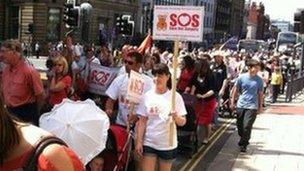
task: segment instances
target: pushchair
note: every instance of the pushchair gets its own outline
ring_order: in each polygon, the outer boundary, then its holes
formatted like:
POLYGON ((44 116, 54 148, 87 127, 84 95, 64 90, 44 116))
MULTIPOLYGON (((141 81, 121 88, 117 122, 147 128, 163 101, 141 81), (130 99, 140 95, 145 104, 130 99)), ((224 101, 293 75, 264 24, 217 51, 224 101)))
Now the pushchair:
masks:
POLYGON ((220 101, 219 106, 220 104, 219 109, 219 116, 224 117, 231 118, 235 116, 234 113, 235 112, 231 110, 230 106, 231 102, 231 98, 230 98, 232 94, 231 94, 233 91, 234 85, 234 81, 232 80, 233 81, 229 81, 228 86, 227 86, 223 96, 222 95, 222 99, 220 101))
POLYGON ((195 111, 196 97, 192 95, 188 94, 181 94, 184 101, 187 112, 186 119, 187 120, 185 125, 181 127, 177 127, 178 145, 178 153, 186 155, 190 158, 194 155, 193 154, 197 152, 198 148, 197 129, 197 124, 195 111))
POLYGON ((125 170, 128 166, 129 159, 130 157, 132 141, 131 133, 128 133, 126 129, 122 126, 114 124, 112 125, 111 125, 109 130, 108 132, 108 136, 105 150, 102 152, 102 156, 104 159, 104 166, 103 170, 108 171, 120 171, 125 170))

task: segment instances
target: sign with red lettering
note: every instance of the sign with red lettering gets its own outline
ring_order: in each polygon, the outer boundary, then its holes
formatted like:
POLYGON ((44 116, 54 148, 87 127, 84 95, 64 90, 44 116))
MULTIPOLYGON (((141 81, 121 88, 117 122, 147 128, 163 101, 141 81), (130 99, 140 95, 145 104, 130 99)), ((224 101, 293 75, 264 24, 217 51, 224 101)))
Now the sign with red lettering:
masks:
POLYGON ((194 41, 201 42, 203 38, 203 27, 204 9, 203 7, 185 6, 155 6, 154 9, 153 35, 153 40, 167 40, 190 41, 194 41))
POLYGON ((135 103, 139 102, 141 96, 143 95, 144 91, 144 78, 138 73, 132 70, 131 69, 130 77, 128 81, 128 86, 127 93, 128 99, 135 103))
POLYGON ((89 92, 101 95, 105 95, 105 91, 106 91, 108 87, 117 75, 119 71, 120 68, 110 67, 105 67, 98 64, 92 63, 90 66, 90 71, 88 81, 88 88, 89 92))

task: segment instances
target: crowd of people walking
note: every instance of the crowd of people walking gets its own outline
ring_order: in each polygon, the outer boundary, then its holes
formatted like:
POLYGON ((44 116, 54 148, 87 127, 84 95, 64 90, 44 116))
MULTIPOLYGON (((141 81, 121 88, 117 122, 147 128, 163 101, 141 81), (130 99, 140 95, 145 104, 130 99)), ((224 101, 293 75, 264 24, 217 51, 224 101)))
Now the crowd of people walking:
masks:
MULTIPOLYGON (((27 64, 22 55, 23 50, 20 42, 16 40, 7 40, 1 44, 0 59, 4 65, 1 71, 1 90, 0 123, 1 133, 2 147, 6 147, 0 154, 0 170, 14 170, 25 166, 29 147, 35 143, 40 135, 44 136, 49 134, 26 123, 31 123, 38 126, 40 114, 50 111, 55 105, 59 104, 66 98, 77 100, 92 99, 106 113, 113 123, 126 128, 130 126, 132 131, 136 132, 134 139, 134 153, 137 157, 138 168, 145 170, 154 170, 158 166, 160 170, 170 170, 173 162, 177 155, 178 141, 177 131, 173 131, 173 144, 169 145, 167 140, 171 133, 167 126, 172 122, 178 126, 185 126, 187 112, 182 94, 189 94, 196 98, 195 111, 197 125, 204 130, 204 137, 199 137, 199 142, 205 145, 209 143, 212 130, 219 125, 218 117, 222 115, 220 108, 228 97, 231 110, 236 111, 238 132, 240 136, 239 146, 241 151, 245 152, 250 139, 251 130, 257 113, 261 112, 268 99, 272 103, 276 102, 280 93, 284 93, 289 76, 295 72, 297 59, 292 59, 291 54, 287 51, 282 54, 267 52, 248 53, 219 50, 208 50, 210 51, 180 49, 178 56, 176 106, 175 110, 170 108, 171 86, 172 63, 173 55, 170 51, 163 51, 153 46, 148 49, 142 49, 135 46, 125 45, 120 49, 113 52, 106 46, 97 48, 91 45, 84 45, 67 43, 50 49, 47 64, 47 80, 42 81, 38 73, 31 65, 27 64), (128 87, 131 71, 138 72, 144 81, 139 102, 133 102, 128 95, 128 87), (112 73, 99 72, 97 77, 98 68, 105 68, 112 73), (98 82, 99 86, 93 89, 92 81, 98 82), (29 136, 33 132, 38 132, 33 138, 29 136), (20 156, 24 156, 23 160, 18 160, 20 156), (99 87, 106 88, 100 91, 99 87)), ((80 170, 84 168, 72 150, 62 145, 53 145, 44 151, 38 161, 40 169, 53 170, 46 168, 51 166, 59 170, 80 170), (55 153, 58 158, 54 159, 55 153)), ((87 170, 101 170, 102 166, 91 163, 87 165, 87 170)), ((94 163, 100 158, 104 166, 102 155, 98 155, 94 163)))

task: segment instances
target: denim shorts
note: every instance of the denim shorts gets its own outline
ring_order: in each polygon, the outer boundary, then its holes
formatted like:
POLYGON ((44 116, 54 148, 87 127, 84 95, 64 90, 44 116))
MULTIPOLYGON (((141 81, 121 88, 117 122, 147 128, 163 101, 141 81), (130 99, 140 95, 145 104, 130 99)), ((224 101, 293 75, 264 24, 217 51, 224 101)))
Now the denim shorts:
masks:
POLYGON ((157 150, 148 146, 143 146, 143 151, 144 155, 149 156, 155 156, 159 158, 160 160, 167 161, 171 161, 177 157, 177 148, 176 148, 172 150, 157 150))

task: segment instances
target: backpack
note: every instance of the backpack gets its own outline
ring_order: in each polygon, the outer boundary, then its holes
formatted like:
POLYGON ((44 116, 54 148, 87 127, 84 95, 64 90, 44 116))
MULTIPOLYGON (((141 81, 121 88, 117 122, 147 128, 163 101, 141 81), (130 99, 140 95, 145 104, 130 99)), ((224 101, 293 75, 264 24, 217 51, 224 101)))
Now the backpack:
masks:
POLYGON ((67 146, 65 142, 62 140, 54 136, 45 136, 47 137, 43 137, 35 144, 34 149, 29 156, 28 160, 23 168, 23 171, 37 171, 38 169, 38 159, 40 155, 46 147, 52 144, 58 144, 60 145, 67 146))

